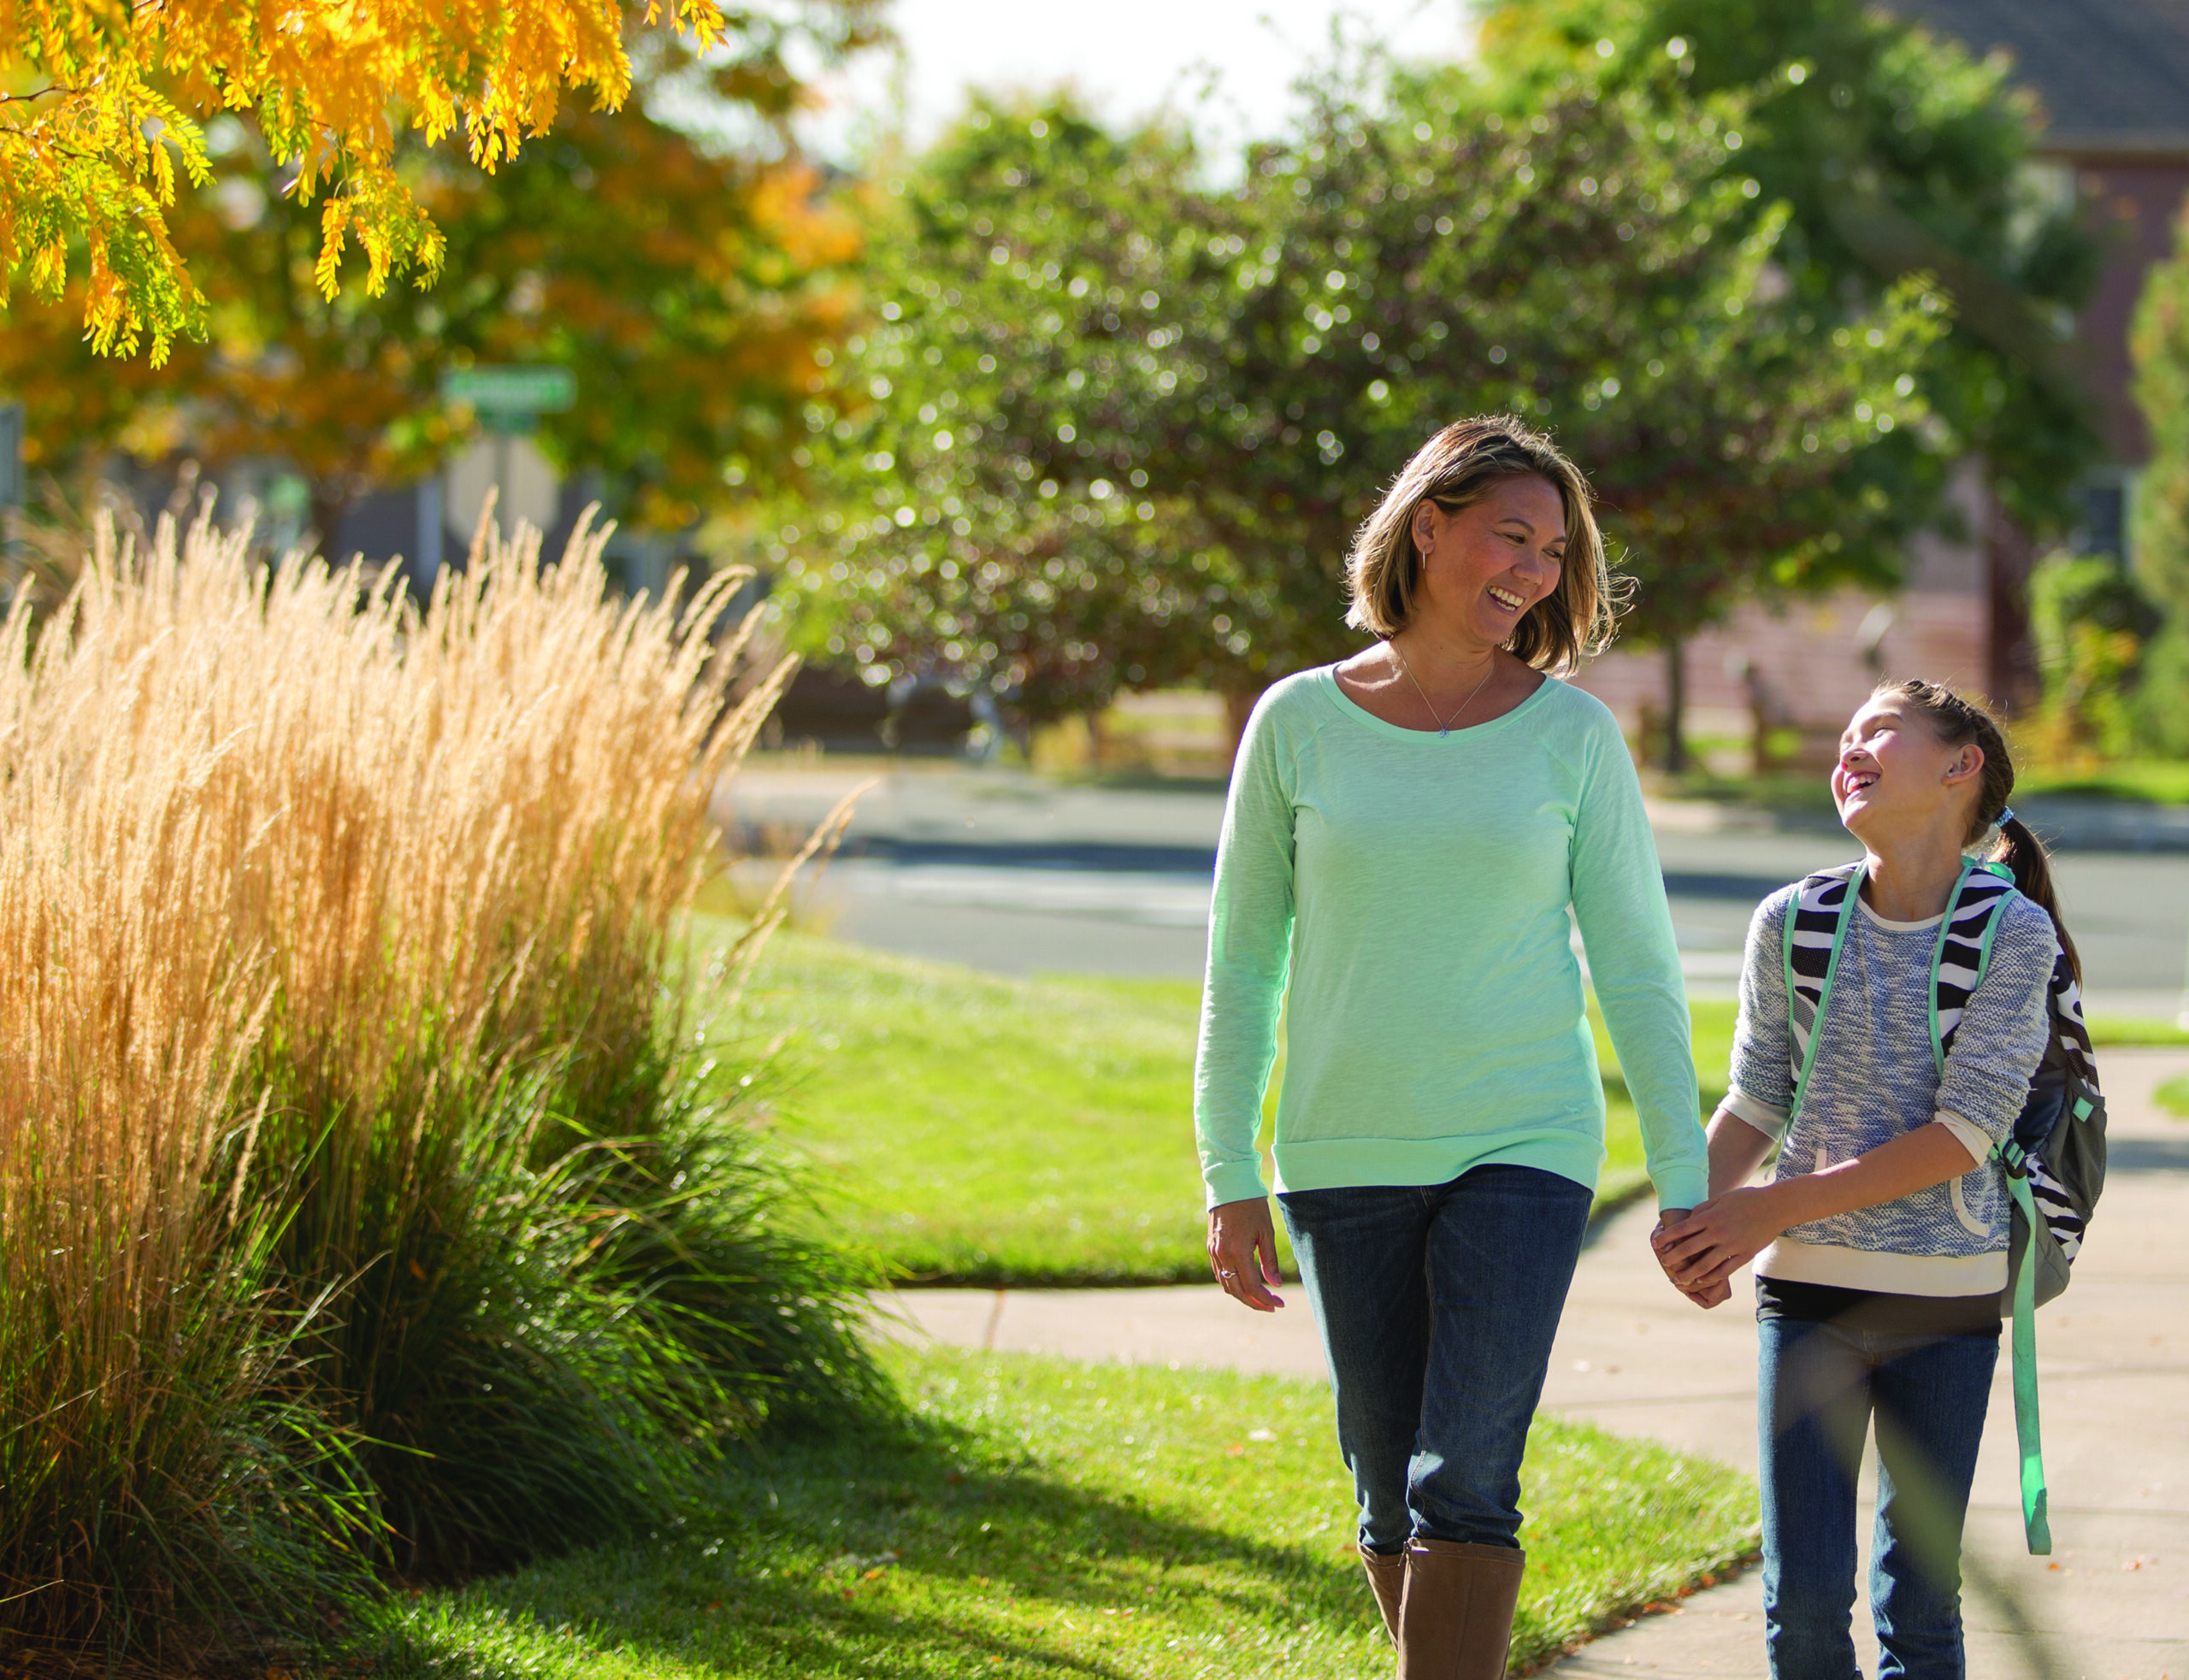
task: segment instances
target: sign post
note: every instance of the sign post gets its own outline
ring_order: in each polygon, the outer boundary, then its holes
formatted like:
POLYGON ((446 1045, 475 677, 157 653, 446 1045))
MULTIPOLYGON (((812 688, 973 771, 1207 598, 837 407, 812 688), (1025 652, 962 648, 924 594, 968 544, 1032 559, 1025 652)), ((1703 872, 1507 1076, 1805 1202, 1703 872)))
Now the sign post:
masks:
POLYGON ((575 405, 576 381, 569 368, 546 364, 454 367, 443 372, 440 389, 445 401, 470 405, 494 440, 494 482, 507 496, 510 473, 510 439, 530 432, 541 414, 565 412, 575 405))
MULTIPOLYGON (((15 561, 20 526, 14 516, 26 500, 23 449, 26 428, 26 409, 20 401, 0 401, 0 555, 15 561)), ((0 608, 13 603, 15 584, 0 585, 0 608)))
POLYGON ((0 507, 21 507, 25 498, 23 457, 27 410, 20 401, 0 402, 0 507))

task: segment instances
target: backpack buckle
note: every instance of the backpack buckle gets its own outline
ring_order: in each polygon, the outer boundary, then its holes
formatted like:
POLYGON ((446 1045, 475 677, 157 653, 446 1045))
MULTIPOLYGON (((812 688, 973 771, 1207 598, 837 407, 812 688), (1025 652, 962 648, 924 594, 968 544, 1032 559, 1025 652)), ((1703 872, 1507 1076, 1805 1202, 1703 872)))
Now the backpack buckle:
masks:
POLYGON ((1999 1157, 2009 1176, 2017 1178, 2026 1178, 2028 1175, 2027 1153, 2010 1137, 1999 1147, 1999 1157))

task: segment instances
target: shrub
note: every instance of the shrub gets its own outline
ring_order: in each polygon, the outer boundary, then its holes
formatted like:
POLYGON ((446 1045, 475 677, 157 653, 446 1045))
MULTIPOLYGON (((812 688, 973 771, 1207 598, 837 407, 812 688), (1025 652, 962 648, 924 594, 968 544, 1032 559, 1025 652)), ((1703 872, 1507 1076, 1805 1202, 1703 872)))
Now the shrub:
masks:
POLYGON ((2134 749, 2134 703, 2147 645, 2162 621, 2119 557, 2060 553, 2044 558, 2033 573, 2030 594, 2044 693, 2038 722, 2037 744, 2040 757, 2057 767, 2126 756, 2134 749))
POLYGON ((132 1645, 149 1630, 270 1627, 293 1636, 375 1561, 440 1571, 490 1565, 659 1510, 690 1462, 771 1417, 880 1394, 854 1331, 870 1266, 782 1229, 785 1182, 691 1060, 677 920, 714 858, 706 799, 775 703, 788 666, 731 689, 749 630, 714 636, 730 576, 657 603, 617 601, 583 527, 558 566, 540 565, 536 533, 487 531, 422 612, 388 581, 293 555, 268 571, 208 516, 139 552, 103 530, 74 593, 35 638, 19 604, 0 677, 0 1632, 132 1645))

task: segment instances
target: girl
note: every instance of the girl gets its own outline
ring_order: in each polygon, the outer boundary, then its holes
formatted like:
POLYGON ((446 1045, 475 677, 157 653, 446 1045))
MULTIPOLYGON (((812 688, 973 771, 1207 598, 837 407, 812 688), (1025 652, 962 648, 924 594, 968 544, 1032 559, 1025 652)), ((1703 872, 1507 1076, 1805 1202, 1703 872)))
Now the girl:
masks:
POLYGON ((1778 892, 1758 908, 1749 936, 1730 1092, 1709 1125, 1711 1199, 1655 1239, 1667 1274, 1704 1307, 1728 1299, 1730 1275, 1753 1259, 1758 1300, 1767 1642, 1773 1680, 1849 1680, 1858 1674, 1850 1628, 1856 1559, 1856 1477, 1873 1418, 1880 1465, 1870 1595, 1885 1676, 1961 1680, 1965 1672, 1958 1600, 1960 1539, 1997 1350, 2011 1216, 1994 1145, 2009 1135, 2051 1037, 2050 990, 2057 954, 2080 974, 2053 895, 2044 849, 2007 808, 2015 774, 1998 724, 1986 710, 1941 686, 1913 681, 1881 687, 1846 728, 1832 787, 1843 823, 1866 847, 1836 964, 1826 985, 1814 905, 1834 895, 1820 877, 1778 892), (1932 1013, 1944 917, 1974 848, 2010 866, 2015 885, 1994 913, 1989 959, 1956 1025, 1932 1013), (1793 1019, 1789 980, 1809 980, 1807 1023, 1793 1019), (1775 1143, 1779 1158, 1770 1183, 1743 1188, 1775 1143), (1950 1046, 1940 1064, 1932 1034, 1942 1028, 1950 1046), (1785 921, 1802 905, 1792 940, 1785 921))

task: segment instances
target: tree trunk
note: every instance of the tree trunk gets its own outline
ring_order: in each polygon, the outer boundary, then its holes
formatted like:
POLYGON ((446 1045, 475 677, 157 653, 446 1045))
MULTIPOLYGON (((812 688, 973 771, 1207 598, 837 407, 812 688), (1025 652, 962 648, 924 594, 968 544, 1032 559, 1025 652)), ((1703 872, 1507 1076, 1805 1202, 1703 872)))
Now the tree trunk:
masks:
POLYGON ((1689 767, 1684 733, 1687 693, 1685 649, 1683 641, 1674 637, 1665 643, 1665 714, 1661 767, 1667 775, 1679 775, 1689 767))
POLYGON ((310 528, 301 539, 316 544, 318 553, 331 564, 339 565, 351 557, 335 553, 334 545, 344 518, 354 498, 347 482, 333 477, 311 480, 308 511, 310 528))
POLYGON ((1768 689, 1753 657, 1743 654, 1738 670, 1743 683, 1749 715, 1750 771, 1753 775, 1762 776, 1773 769, 1772 748, 1773 718, 1768 689))
POLYGON ((2041 691, 2029 610, 2028 583, 2035 557, 2033 544, 2012 521, 1995 494, 1989 495, 1985 546, 1988 618, 1985 681, 1991 700, 2011 714, 2033 703, 2041 691))
POLYGON ((1222 692, 1228 740, 1227 758, 1235 763, 1246 726, 1254 706, 1266 689, 1266 684, 1248 688, 1226 689, 1222 692))

